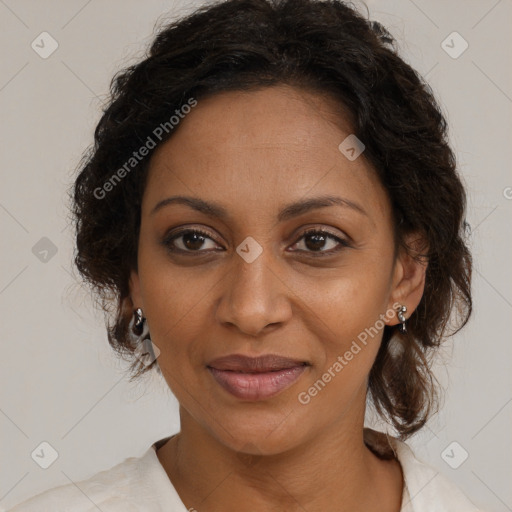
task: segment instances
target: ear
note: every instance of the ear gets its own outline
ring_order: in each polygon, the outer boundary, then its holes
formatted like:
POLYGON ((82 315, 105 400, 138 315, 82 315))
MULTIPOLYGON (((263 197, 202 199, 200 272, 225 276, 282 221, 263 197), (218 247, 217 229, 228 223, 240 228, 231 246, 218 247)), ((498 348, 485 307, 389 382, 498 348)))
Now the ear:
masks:
POLYGON ((143 309, 143 303, 142 299, 140 283, 140 279, 138 273, 133 269, 130 274, 129 282, 130 296, 132 304, 134 309, 139 308, 139 307, 143 309))
MULTIPOLYGON (((423 295, 428 261, 425 255, 428 251, 428 244, 424 236, 417 233, 407 234, 404 241, 409 250, 407 250, 402 246, 396 260, 393 275, 391 292, 387 308, 396 311, 398 305, 403 305, 407 307, 407 312, 404 314, 406 319, 410 317, 419 304, 423 295)), ((396 315, 386 322, 387 325, 395 325, 400 323, 396 315)))

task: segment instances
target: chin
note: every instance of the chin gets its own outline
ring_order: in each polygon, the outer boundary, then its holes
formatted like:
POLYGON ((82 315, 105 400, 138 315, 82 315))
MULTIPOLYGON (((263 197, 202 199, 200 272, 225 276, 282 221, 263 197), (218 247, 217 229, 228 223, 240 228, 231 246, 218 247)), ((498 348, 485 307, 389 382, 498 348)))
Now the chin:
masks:
POLYGON ((225 446, 237 452, 254 455, 276 455, 292 449, 306 440, 307 436, 307 422, 298 420, 297 416, 290 408, 286 409, 267 411, 261 408, 257 410, 248 410, 244 407, 237 411, 228 410, 223 414, 214 416, 216 421, 212 423, 210 417, 207 427, 210 432, 225 446))

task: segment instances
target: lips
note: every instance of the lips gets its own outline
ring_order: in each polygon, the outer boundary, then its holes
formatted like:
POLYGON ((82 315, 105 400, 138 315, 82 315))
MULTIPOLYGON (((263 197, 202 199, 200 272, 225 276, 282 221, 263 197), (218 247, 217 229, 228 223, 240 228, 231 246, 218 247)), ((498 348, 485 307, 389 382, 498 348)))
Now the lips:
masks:
POLYGON ((305 362, 271 354, 258 357, 250 357, 236 354, 212 360, 207 367, 214 379, 225 390, 239 399, 256 401, 271 398, 292 385, 299 378, 309 365, 305 362))

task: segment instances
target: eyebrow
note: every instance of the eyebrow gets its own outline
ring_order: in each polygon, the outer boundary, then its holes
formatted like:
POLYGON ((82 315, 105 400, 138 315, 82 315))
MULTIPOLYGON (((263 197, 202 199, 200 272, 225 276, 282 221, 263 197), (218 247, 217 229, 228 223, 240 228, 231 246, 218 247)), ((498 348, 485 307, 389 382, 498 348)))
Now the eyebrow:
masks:
MULTIPOLYGON (((316 209, 324 208, 332 206, 341 206, 349 208, 368 217, 367 212, 358 204, 352 201, 338 196, 324 195, 294 202, 284 207, 277 216, 278 222, 282 222, 316 209)), ((223 220, 227 220, 230 216, 225 208, 219 204, 214 202, 209 202, 198 198, 187 196, 172 196, 158 202, 149 214, 152 215, 166 206, 173 204, 183 204, 212 218, 217 218, 223 220)))

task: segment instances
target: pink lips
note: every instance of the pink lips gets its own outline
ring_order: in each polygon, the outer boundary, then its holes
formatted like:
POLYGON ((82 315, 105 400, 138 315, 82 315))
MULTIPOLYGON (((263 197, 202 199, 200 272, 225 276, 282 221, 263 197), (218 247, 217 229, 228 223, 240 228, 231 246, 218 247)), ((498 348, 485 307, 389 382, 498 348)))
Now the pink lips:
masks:
POLYGON ((274 355, 268 355, 257 357, 251 357, 240 355, 233 355, 216 359, 206 366, 217 382, 226 390, 239 399, 248 400, 263 400, 274 396, 292 385, 302 374, 309 365, 305 362, 274 355))

